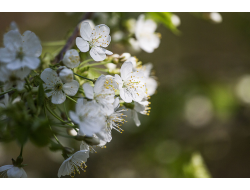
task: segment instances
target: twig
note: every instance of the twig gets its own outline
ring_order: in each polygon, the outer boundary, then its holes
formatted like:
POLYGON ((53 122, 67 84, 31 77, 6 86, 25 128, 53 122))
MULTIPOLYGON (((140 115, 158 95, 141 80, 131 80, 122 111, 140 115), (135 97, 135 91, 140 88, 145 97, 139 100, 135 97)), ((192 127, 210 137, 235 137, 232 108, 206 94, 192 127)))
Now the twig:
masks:
MULTIPOLYGON (((64 53, 71 48, 74 44, 76 37, 79 36, 80 30, 78 25, 77 25, 69 39, 67 41, 64 47, 63 48, 55 58, 53 62, 53 64, 59 63, 63 58, 64 53)), ((90 19, 93 13, 91 12, 87 12, 81 20, 80 23, 84 20, 89 19, 90 19)))

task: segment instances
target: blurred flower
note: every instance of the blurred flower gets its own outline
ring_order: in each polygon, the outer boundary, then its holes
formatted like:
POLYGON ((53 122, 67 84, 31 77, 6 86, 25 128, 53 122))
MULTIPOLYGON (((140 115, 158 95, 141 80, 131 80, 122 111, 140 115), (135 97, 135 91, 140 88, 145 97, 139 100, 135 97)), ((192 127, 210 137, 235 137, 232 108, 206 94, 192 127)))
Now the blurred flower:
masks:
POLYGON ((242 76, 237 84, 236 89, 236 93, 239 98, 244 102, 246 103, 250 103, 250 75, 244 75, 246 76, 242 76))
POLYGON ((18 90, 22 90, 24 87, 25 82, 24 80, 26 76, 30 73, 30 69, 26 67, 25 67, 22 69, 18 69, 14 71, 10 70, 4 66, 3 65, 0 69, 0 81, 3 82, 4 82, 4 89, 5 91, 12 88, 14 85, 18 90))
POLYGON ((172 14, 171 19, 172 22, 174 26, 178 27, 181 23, 181 21, 179 17, 180 16, 178 16, 174 14, 172 14))
POLYGON ((116 31, 114 34, 113 32, 112 39, 117 42, 118 41, 122 40, 124 36, 124 33, 121 31, 116 31))
POLYGON ((39 66, 40 62, 39 56, 41 55, 42 51, 42 47, 40 41, 36 35, 32 32, 30 31, 26 31, 22 36, 18 31, 14 30, 12 30, 5 34, 4 35, 4 40, 3 40, 5 48, 0 48, 0 62, 7 64, 7 68, 11 70, 15 70, 23 68, 35 69, 39 66))
POLYGON ((87 167, 85 163, 89 157, 89 151, 87 150, 82 150, 78 151, 64 161, 60 167, 58 171, 58 177, 64 176, 67 175, 71 175, 71 177, 75 177, 74 176, 76 172, 80 174, 80 172, 79 168, 83 170, 85 173, 85 171, 83 167, 84 164, 85 168, 87 167))
POLYGON ((93 136, 93 134, 100 132, 102 128, 104 128, 106 124, 105 119, 105 117, 102 112, 99 105, 92 101, 88 101, 85 99, 80 99, 80 97, 77 101, 75 112, 69 111, 70 117, 73 121, 74 122, 79 125, 79 135, 82 135, 93 136))
POLYGON ((91 57, 96 61, 101 61, 105 59, 106 58, 106 54, 108 55, 112 55, 113 53, 101 47, 107 47, 109 44, 111 40, 111 36, 109 35, 110 31, 109 27, 104 24, 99 25, 94 28, 93 30, 88 22, 83 22, 81 25, 80 33, 81 37, 77 37, 76 40, 76 44, 78 48, 79 48, 81 52, 87 52, 91 47, 90 53, 91 57))
POLYGON ((74 49, 70 49, 72 50, 69 50, 66 52, 62 61, 63 61, 63 64, 69 68, 73 68, 78 67, 80 63, 80 59, 78 51, 74 49))
POLYGON ((145 20, 145 15, 140 15, 136 23, 135 34, 137 40, 138 40, 140 48, 141 48, 148 53, 152 53, 154 50, 154 49, 158 48, 160 43, 160 39, 158 35, 155 33, 156 27, 157 29, 157 24, 152 20, 151 19, 145 20))
POLYGON ((27 175, 25 171, 22 167, 18 167, 11 165, 7 165, 0 167, 0 171, 1 175, 0 176, 11 178, 27 178, 27 175))
POLYGON ((73 82, 63 84, 62 80, 60 79, 55 71, 49 68, 46 68, 41 74, 41 79, 45 82, 44 86, 44 90, 51 90, 51 91, 46 93, 47 98, 48 97, 52 96, 51 102, 54 104, 60 104, 64 102, 66 98, 66 95, 74 96, 77 92, 79 87, 79 83, 75 80, 71 81, 73 82))
POLYGON ((138 71, 134 72, 133 71, 133 64, 130 62, 124 62, 122 66, 121 67, 121 78, 120 76, 116 74, 115 76, 115 80, 117 83, 119 87, 120 92, 120 96, 124 101, 128 103, 132 102, 132 100, 139 102, 142 100, 146 93, 144 77, 144 75, 143 73, 138 71))
POLYGON ((216 12, 212 12, 209 14, 209 18, 215 23, 221 23, 222 21, 222 15, 221 17, 220 13, 216 12))
POLYGON ((135 33, 136 20, 134 19, 128 19, 126 22, 126 26, 129 32, 133 34, 135 33))
POLYGON ((209 122, 212 118, 213 114, 212 105, 211 101, 207 98, 202 96, 195 96, 186 102, 185 111, 185 117, 190 124, 195 127, 198 127, 203 126, 209 122))
POLYGON ((72 70, 65 67, 66 66, 61 66, 59 67, 60 73, 59 71, 59 76, 63 83, 69 83, 73 81, 73 72, 72 70))
POLYGON ((97 104, 101 106, 101 108, 103 111, 103 113, 108 115, 112 113, 113 113, 114 110, 113 105, 115 93, 115 90, 116 86, 114 82, 113 84, 113 77, 109 75, 106 76, 102 75, 96 80, 94 87, 90 86, 90 84, 89 83, 85 83, 83 84, 83 88, 85 95, 88 99, 94 100, 97 104))

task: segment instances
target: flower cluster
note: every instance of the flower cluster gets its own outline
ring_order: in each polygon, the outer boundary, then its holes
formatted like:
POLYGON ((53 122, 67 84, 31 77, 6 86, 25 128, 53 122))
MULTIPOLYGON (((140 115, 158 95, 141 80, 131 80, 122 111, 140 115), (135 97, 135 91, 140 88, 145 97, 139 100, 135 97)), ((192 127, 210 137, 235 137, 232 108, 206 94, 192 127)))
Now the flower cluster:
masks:
MULTIPOLYGON (((0 109, 7 110, 6 115, 2 115, 0 119, 4 121, 3 125, 7 128, 12 125, 16 127, 16 123, 9 118, 11 114, 11 105, 17 102, 17 107, 24 110, 23 113, 26 117, 17 116, 23 123, 32 121, 26 118, 34 118, 34 123, 37 118, 42 118, 38 121, 42 124, 35 127, 26 127, 25 130, 33 130, 24 134, 35 134, 34 130, 39 129, 38 133, 50 129, 49 136, 53 135, 58 145, 52 144, 50 149, 61 150, 64 160, 58 172, 58 177, 69 175, 73 177, 76 173, 80 173, 80 170, 85 171, 86 163, 90 153, 96 152, 96 147, 106 148, 106 144, 111 142, 113 129, 121 134, 124 130, 120 126, 125 123, 126 111, 130 110, 136 126, 140 126, 140 121, 137 113, 148 115, 150 111, 149 102, 150 97, 155 93, 157 86, 156 78, 151 75, 152 63, 142 64, 136 57, 132 57, 128 52, 121 55, 115 54, 105 49, 111 43, 110 31, 109 27, 103 24, 92 27, 89 22, 82 22, 80 26, 80 36, 75 39, 77 49, 69 49, 64 52, 62 60, 56 63, 45 55, 41 58, 42 50, 42 46, 37 36, 32 31, 27 31, 22 34, 19 33, 19 29, 15 27, 4 35, 4 48, 0 48, 0 81, 3 83, 1 96, 5 99, 0 104, 0 109), (63 146, 57 137, 54 128, 63 126, 74 130, 76 134, 73 138, 76 140, 81 141, 80 150, 75 152, 70 148, 63 146), (91 75, 91 68, 96 67, 96 69, 104 65, 106 69, 102 69, 97 78, 91 75), (87 56, 88 50, 90 55, 94 59, 83 59, 81 55, 87 56), (75 109, 70 111, 66 104, 74 105, 75 109), (15 98, 19 98, 11 103, 8 101, 15 98), (61 104, 64 104, 64 111, 61 110, 61 104), (99 62, 95 63, 90 63, 94 60, 99 62), (12 96, 12 92, 15 92, 15 96, 12 96), (49 59, 49 64, 45 63, 49 59), (44 118, 45 122, 40 122, 44 118)), ((159 38, 153 33, 156 27, 152 21, 144 21, 144 17, 141 15, 136 28, 136 36, 141 47, 147 52, 151 52, 159 46, 159 38)), ((0 172, 3 177, 27 177, 27 173, 23 170, 22 157, 23 145, 26 143, 21 138, 20 143, 22 145, 21 152, 17 160, 13 160, 13 165, 8 165, 0 167, 0 172)), ((32 135, 26 138, 34 138, 32 135)))

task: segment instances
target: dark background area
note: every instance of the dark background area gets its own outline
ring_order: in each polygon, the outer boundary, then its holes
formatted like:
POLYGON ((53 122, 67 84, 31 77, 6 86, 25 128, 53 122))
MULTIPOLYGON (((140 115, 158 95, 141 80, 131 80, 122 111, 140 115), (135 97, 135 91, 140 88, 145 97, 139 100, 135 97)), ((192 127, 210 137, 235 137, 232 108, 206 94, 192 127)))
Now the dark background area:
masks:
MULTIPOLYGON (((142 51, 138 53, 130 52, 144 63, 150 62, 154 64, 154 70, 159 82, 157 92, 151 99, 151 116, 140 115, 142 124, 139 128, 130 120, 122 127, 125 131, 121 134, 113 131, 113 140, 107 144, 107 149, 97 149, 97 154, 91 154, 87 162, 87 172, 74 177, 208 177, 250 177, 250 81, 250 13, 221 13, 224 21, 218 25, 197 17, 190 13, 175 13, 181 18, 180 35, 176 35, 162 25, 158 26, 157 30, 162 36, 160 47, 151 54, 142 51)), ((82 15, 81 13, 0 13, 0 32, 1 36, 6 32, 11 21, 15 21, 22 32, 29 30, 35 32, 42 42, 61 40, 76 26, 82 15)), ((57 172, 64 158, 58 152, 50 152, 48 147, 40 148, 36 147, 29 142, 24 149, 24 163, 29 165, 24 168, 29 177, 57 177, 57 172)), ((14 142, 6 144, 0 144, 0 165, 11 164, 11 157, 15 158, 19 152, 19 146, 14 142)), ((111 43, 109 50, 118 53, 129 52, 129 48, 111 43)), ((73 147, 77 150, 80 144, 61 137, 63 143, 73 147)), ((127 16, 136 19, 139 14, 134 13, 127 16)))

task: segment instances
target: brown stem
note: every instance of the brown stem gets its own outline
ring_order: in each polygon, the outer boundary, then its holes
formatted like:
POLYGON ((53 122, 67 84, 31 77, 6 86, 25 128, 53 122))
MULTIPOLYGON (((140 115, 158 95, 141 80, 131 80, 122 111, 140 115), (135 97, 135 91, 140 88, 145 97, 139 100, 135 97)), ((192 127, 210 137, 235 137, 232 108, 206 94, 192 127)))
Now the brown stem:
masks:
MULTIPOLYGON (((53 62, 53 64, 59 63, 62 60, 64 55, 66 51, 70 49, 74 45, 76 37, 79 36, 80 32, 80 30, 78 26, 79 25, 77 25, 72 34, 67 41, 64 47, 63 48, 55 58, 53 62)), ((80 22, 84 21, 82 20, 90 19, 93 13, 91 12, 87 12, 81 20, 80 22)))

